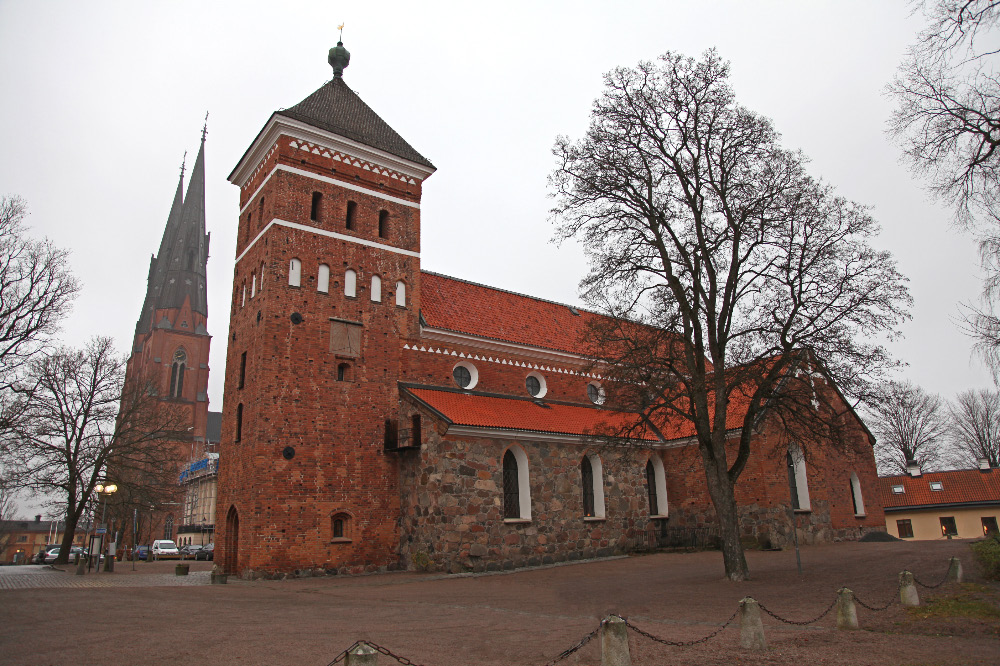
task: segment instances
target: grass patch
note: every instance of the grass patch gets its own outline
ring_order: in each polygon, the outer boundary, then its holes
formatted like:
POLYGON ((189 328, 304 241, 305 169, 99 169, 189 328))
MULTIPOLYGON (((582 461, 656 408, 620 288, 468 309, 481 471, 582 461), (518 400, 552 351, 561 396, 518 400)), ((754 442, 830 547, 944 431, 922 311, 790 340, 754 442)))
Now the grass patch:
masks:
POLYGON ((926 605, 906 609, 910 618, 922 620, 935 619, 968 619, 984 621, 988 623, 1000 622, 1000 606, 998 602, 996 590, 984 585, 968 584, 963 584, 960 591, 950 595, 940 595, 929 598, 926 605))

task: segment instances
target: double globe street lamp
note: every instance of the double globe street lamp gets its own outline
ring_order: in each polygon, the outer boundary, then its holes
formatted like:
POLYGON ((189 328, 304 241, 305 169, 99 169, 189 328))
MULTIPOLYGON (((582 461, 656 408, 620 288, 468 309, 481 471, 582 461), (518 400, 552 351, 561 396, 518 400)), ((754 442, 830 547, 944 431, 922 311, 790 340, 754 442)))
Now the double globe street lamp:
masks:
MULTIPOLYGON (((102 496, 102 515, 101 524, 105 532, 101 536, 101 546, 100 551, 104 551, 104 539, 107 533, 107 530, 105 522, 107 498, 114 494, 118 489, 116 484, 97 484, 94 488, 95 492, 102 496)), ((113 553, 109 555, 105 565, 105 571, 113 571, 112 557, 113 553)), ((100 561, 98 558, 97 570, 100 571, 100 561)))

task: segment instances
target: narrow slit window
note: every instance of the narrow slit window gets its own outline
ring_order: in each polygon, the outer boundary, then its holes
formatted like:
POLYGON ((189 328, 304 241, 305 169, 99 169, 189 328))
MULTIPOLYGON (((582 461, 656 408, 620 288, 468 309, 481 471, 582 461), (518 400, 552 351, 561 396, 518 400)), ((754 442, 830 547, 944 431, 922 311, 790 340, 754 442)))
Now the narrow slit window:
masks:
POLYGON ((313 192, 312 195, 310 218, 313 221, 319 222, 320 220, 322 204, 322 194, 319 192, 313 192))
POLYGON ((386 239, 389 237, 389 212, 385 210, 381 210, 379 214, 378 227, 378 237, 386 239))
POLYGON ((236 416, 235 431, 234 442, 241 442, 242 431, 243 409, 243 404, 241 403, 237 405, 236 416))
POLYGON ((353 201, 348 201, 346 207, 345 224, 347 230, 355 230, 356 203, 353 201))
POLYGON ((241 355, 238 388, 242 389, 245 385, 246 366, 247 358, 247 353, 245 350, 241 355))
POLYGON ((381 302, 381 278, 375 274, 372 278, 371 283, 370 300, 373 302, 381 302))

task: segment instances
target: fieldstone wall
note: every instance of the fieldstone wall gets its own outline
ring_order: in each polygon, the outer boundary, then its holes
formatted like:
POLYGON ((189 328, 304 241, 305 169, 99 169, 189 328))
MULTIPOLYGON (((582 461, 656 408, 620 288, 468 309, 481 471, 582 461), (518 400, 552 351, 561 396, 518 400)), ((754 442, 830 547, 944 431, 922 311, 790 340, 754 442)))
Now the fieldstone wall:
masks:
POLYGON ((606 556, 628 552, 654 522, 649 516, 644 467, 651 451, 641 448, 530 442, 445 436, 428 428, 422 450, 405 453, 401 465, 401 567, 456 572, 470 571, 481 572, 606 556), (503 520, 502 458, 510 445, 521 446, 528 458, 532 511, 530 523, 503 520), (602 460, 606 518, 602 519, 584 518, 580 462, 587 453, 596 453, 602 460))

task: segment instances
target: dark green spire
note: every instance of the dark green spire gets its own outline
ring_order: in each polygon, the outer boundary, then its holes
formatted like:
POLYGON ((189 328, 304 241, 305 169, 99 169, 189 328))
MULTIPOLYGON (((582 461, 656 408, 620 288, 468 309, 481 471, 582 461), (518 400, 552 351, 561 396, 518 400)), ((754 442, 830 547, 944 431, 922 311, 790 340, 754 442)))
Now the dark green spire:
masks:
POLYGON ((328 61, 334 72, 334 77, 342 77, 344 69, 349 65, 350 57, 350 53, 343 45, 342 41, 338 41, 337 46, 329 50, 328 61))

